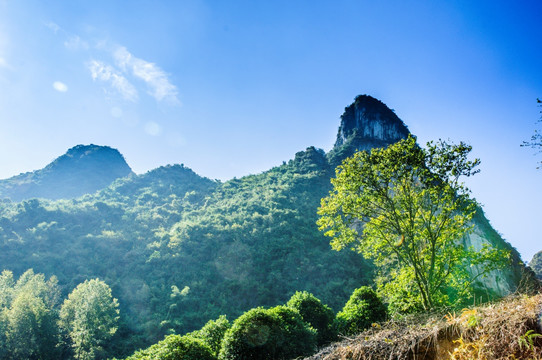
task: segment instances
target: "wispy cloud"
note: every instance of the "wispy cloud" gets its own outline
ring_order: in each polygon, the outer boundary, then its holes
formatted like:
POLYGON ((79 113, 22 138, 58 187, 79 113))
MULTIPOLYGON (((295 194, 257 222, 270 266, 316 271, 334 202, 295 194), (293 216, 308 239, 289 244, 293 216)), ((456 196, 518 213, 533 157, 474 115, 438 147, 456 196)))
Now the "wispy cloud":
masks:
MULTIPOLYGON (((86 63, 93 80, 104 83, 105 92, 112 89, 119 94, 126 100, 134 102, 138 101, 142 83, 146 88, 146 92, 158 102, 165 102, 171 105, 180 105, 177 88, 170 80, 170 76, 156 64, 134 56, 123 46, 116 45, 106 40, 99 42, 93 42, 76 34, 70 33, 54 22, 50 21, 43 24, 57 35, 62 37, 64 46, 69 50, 85 52, 91 57, 86 63)), ((3 64, 0 57, 0 68, 3 64)))
POLYGON ((119 47, 113 54, 117 66, 124 71, 130 73, 134 76, 144 81, 147 85, 149 89, 148 93, 158 101, 166 101, 179 104, 177 87, 170 82, 166 73, 155 64, 133 56, 125 47, 119 47))
POLYGON ((77 35, 73 35, 68 37, 68 39, 64 42, 64 46, 69 49, 72 50, 88 50, 89 48, 89 44, 78 36, 77 35))
POLYGON ((52 85, 55 90, 59 92, 67 92, 68 90, 68 89, 67 85, 59 81, 55 81, 52 85))
POLYGON ((87 65, 87 66, 91 73, 93 80, 97 80, 109 83, 113 88, 119 92, 124 99, 136 102, 138 98, 138 93, 135 87, 120 73, 113 67, 102 62, 97 60, 91 60, 87 65))
POLYGON ((53 22, 47 22, 43 24, 50 29, 56 34, 59 30, 62 30, 60 26, 57 24, 53 22))

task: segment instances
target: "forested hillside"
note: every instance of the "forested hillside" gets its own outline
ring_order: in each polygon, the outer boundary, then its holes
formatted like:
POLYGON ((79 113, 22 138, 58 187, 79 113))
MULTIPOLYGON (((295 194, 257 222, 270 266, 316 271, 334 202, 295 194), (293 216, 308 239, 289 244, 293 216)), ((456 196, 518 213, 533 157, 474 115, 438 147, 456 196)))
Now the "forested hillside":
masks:
MULTIPOLYGON (((0 205, 0 264, 18 276, 29 268, 48 277, 56 274, 61 291, 65 294, 87 279, 99 278, 107 283, 120 304, 120 326, 115 336, 113 354, 122 355, 160 340, 168 333, 182 334, 200 328, 209 320, 225 313, 231 320, 255 306, 272 306, 284 303, 297 291, 307 290, 338 312, 355 289, 372 283, 372 265, 353 251, 331 252, 329 241, 316 227, 317 211, 321 198, 328 194, 335 166, 356 150, 387 145, 407 136, 409 131, 399 118, 381 102, 368 96, 361 96, 345 110, 335 148, 328 153, 312 147, 297 153, 292 160, 262 173, 224 182, 212 181, 181 165, 164 166, 142 175, 130 175, 95 193, 64 200, 31 199, 19 203, 5 200, 0 205)), ((498 294, 514 290, 518 284, 522 269, 518 253, 513 252, 515 266, 497 275, 485 290, 498 294)), ((477 216, 474 244, 487 241, 506 247, 510 247, 492 228, 481 212, 477 216)))
POLYGON ((331 252, 327 241, 315 226, 316 210, 320 199, 329 189, 330 170, 322 152, 310 147, 288 163, 262 174, 232 180, 222 184, 200 177, 189 169, 178 165, 159 168, 142 176, 123 179, 97 194, 73 200, 54 201, 32 200, 19 203, 3 202, 0 235, 2 239, 1 264, 18 274, 29 268, 48 275, 56 274, 63 289, 71 289, 86 279, 98 277, 111 286, 120 304, 122 326, 118 336, 126 335, 126 348, 139 347, 158 340, 171 331, 182 333, 199 328, 208 320, 223 314, 234 317, 255 306, 268 306, 284 302, 297 290, 309 290, 337 309, 356 287, 371 282, 371 268, 359 255, 352 252, 331 252))
POLYGON ((8 198, 13 201, 20 201, 33 198, 62 199, 72 198, 95 192, 109 185, 115 180, 130 175, 132 171, 119 151, 106 146, 88 145, 79 145, 70 149, 63 155, 57 158, 43 169, 21 174, 4 180, 0 180, 0 199, 8 198))

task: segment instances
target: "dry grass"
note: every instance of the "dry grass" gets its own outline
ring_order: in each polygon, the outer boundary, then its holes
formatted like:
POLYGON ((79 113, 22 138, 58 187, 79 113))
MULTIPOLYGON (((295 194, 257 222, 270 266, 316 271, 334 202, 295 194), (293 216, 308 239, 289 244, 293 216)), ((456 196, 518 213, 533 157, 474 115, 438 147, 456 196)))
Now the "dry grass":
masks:
POLYGON ((540 328, 540 315, 542 304, 542 294, 530 297, 522 296, 511 297, 497 303, 470 309, 466 309, 456 314, 434 315, 389 322, 375 326, 356 337, 332 345, 306 360, 365 360, 388 359, 431 360, 436 359, 467 360, 496 360, 531 359, 542 360, 542 338, 537 334, 542 332, 540 328))

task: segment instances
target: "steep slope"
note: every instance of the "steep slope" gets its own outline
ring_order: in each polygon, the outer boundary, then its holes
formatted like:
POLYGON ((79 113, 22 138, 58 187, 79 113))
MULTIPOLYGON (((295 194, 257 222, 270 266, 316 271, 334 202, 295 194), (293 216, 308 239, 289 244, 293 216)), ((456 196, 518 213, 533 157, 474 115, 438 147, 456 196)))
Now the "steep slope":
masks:
MULTIPOLYGON (((347 107, 341 118, 341 122, 334 147, 327 155, 330 164, 334 167, 340 164, 343 159, 350 156, 357 150, 368 151, 376 147, 384 147, 408 137, 410 131, 399 117, 382 102, 368 95, 361 95, 356 97, 354 103, 347 107)), ((525 266, 518 252, 495 231, 484 214, 480 207, 473 221, 475 227, 473 232, 464 238, 465 246, 480 250, 486 242, 497 248, 509 250, 511 254, 511 266, 503 271, 496 271, 489 274, 478 284, 480 295, 494 297, 505 296, 515 291, 524 276, 528 279, 524 285, 532 283, 532 274, 525 266)))
POLYGON ((0 180, 0 198, 8 198, 14 201, 19 201, 32 198, 61 199, 73 198, 105 188, 116 179, 130 175, 132 171, 121 154, 115 149, 106 146, 88 145, 79 145, 72 148, 41 170, 21 174, 5 180, 0 180))
POLYGON ((362 150, 367 151, 376 147, 385 147, 402 139, 407 138, 410 133, 407 127, 392 110, 379 100, 367 95, 360 95, 355 98, 354 103, 345 108, 338 131, 336 142, 332 150, 327 154, 330 164, 334 167, 340 164, 343 159, 352 155, 355 151, 362 150))

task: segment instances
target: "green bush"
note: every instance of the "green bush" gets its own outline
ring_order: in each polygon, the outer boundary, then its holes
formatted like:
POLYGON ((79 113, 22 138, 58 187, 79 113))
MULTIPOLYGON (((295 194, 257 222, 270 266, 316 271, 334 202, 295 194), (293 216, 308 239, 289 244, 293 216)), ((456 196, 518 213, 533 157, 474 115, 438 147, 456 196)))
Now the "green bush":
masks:
POLYGON ((191 336, 169 335, 162 341, 146 349, 138 351, 133 355, 125 359, 128 360, 216 360, 216 357, 212 353, 211 348, 205 344, 203 340, 195 338, 191 336))
POLYGON ((308 326, 302 319, 298 312, 286 306, 278 306, 270 309, 256 308, 248 311, 235 320, 231 328, 226 332, 219 355, 219 360, 243 360, 248 359, 255 360, 290 359, 300 356, 310 355, 314 351, 316 342, 316 331, 308 326))
POLYGON ((346 335, 353 335, 361 332, 370 327, 372 323, 382 321, 386 319, 387 313, 385 306, 377 295, 374 290, 369 287, 364 286, 355 290, 341 312, 338 313, 335 320, 335 327, 339 334, 346 335))
POLYGON ((301 292, 297 291, 290 299, 287 304, 287 306, 298 311, 304 321, 317 331, 317 345, 320 346, 327 344, 336 339, 336 333, 334 330, 333 323, 335 315, 331 309, 312 294, 305 291, 301 292))
POLYGON ((189 335, 202 340, 212 349, 213 355, 217 356, 220 349, 221 343, 227 330, 230 328, 230 324, 225 315, 221 315, 218 319, 209 321, 199 330, 193 332, 189 335))

